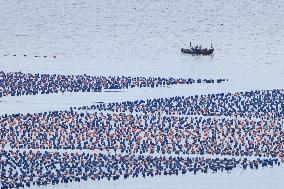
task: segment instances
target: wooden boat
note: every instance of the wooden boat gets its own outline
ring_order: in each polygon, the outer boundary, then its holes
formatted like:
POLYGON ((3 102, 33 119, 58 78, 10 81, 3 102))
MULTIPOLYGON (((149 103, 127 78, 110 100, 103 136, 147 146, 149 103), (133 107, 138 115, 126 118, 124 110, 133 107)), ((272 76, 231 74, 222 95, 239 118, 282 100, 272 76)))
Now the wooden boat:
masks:
POLYGON ((209 55, 213 54, 214 50, 214 48, 213 48, 211 43, 211 47, 210 49, 204 48, 206 49, 203 49, 196 47, 195 48, 191 47, 191 43, 190 46, 191 48, 190 49, 186 49, 182 48, 181 51, 182 53, 196 55, 209 55))

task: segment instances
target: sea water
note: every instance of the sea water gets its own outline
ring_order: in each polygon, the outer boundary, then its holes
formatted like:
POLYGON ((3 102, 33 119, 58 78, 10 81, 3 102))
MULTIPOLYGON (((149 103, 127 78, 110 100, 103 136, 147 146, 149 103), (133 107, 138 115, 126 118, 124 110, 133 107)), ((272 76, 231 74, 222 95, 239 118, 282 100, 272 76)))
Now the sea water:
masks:
MULTIPOLYGON (((50 0, 46 1, 30 0, 1 0, 0 7, 0 70, 7 72, 20 71, 24 72, 43 73, 106 75, 182 77, 205 78, 228 78, 228 82, 220 85, 180 86, 158 89, 135 89, 119 93, 97 94, 57 94, 21 97, 5 97, 0 100, 0 113, 30 112, 43 111, 54 109, 65 109, 71 106, 95 103, 99 101, 108 102, 180 95, 205 94, 224 91, 237 91, 263 89, 284 88, 284 7, 281 0, 255 0, 247 1, 229 0, 199 0, 134 0, 130 1, 114 0, 99 1, 95 0, 50 0), (190 42, 195 45, 209 48, 212 42, 215 50, 212 56, 194 56, 181 54, 180 48, 188 48, 190 42)), ((272 169, 264 169, 247 171, 235 170, 231 173, 203 174, 195 175, 191 174, 175 177, 158 177, 142 179, 133 179, 114 181, 91 182, 52 186, 47 188, 130 188, 259 188, 281 188, 283 184, 283 167, 276 167, 272 169)))

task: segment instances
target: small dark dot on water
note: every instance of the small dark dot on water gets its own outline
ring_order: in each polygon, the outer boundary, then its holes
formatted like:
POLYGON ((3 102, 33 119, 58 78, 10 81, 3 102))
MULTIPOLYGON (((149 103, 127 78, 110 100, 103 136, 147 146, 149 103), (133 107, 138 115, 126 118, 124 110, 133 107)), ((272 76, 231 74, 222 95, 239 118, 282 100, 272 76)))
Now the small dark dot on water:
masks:
POLYGON ((221 25, 223 25, 222 23, 221 25))

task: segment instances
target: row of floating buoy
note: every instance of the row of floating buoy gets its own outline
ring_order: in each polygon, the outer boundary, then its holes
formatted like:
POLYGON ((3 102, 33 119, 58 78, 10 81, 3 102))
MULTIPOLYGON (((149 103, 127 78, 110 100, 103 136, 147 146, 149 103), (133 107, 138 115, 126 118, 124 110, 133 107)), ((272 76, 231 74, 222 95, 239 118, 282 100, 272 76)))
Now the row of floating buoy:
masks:
POLYGON ((29 56, 25 54, 23 55, 18 55, 14 54, 12 55, 4 54, 4 57, 12 57, 10 56, 14 57, 18 56, 19 58, 21 56, 26 57, 30 57, 41 58, 39 57, 47 58, 49 57, 56 58, 58 57, 56 55, 50 56, 45 55, 43 56, 37 55, 33 56, 29 56))

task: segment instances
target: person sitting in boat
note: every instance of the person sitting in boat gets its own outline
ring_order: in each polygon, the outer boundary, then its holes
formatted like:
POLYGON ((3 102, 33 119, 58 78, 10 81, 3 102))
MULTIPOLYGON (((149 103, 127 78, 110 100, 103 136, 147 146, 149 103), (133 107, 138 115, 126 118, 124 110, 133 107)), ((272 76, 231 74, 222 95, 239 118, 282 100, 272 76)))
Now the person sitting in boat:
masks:
POLYGON ((197 53, 201 53, 202 50, 200 45, 199 48, 197 45, 195 48, 195 51, 193 52, 197 53))
POLYGON ((195 46, 195 48, 193 50, 194 53, 197 53, 198 51, 198 46, 195 46))

